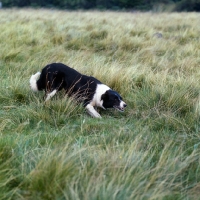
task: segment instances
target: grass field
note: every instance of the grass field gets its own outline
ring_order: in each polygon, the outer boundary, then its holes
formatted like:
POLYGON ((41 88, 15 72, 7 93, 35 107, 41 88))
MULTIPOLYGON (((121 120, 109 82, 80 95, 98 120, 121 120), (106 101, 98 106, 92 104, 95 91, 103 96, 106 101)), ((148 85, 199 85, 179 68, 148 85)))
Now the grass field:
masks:
POLYGON ((151 200, 155 199, 174 200, 183 200, 200 199, 200 48, 200 25, 200 13, 139 13, 99 12, 95 11, 85 12, 70 12, 51 10, 14 10, 0 10, 0 41, 1 45, 0 62, 0 199, 29 200, 62 200, 66 199, 85 200, 151 200), (94 119, 89 116, 81 105, 77 105, 71 98, 64 98, 64 93, 60 93, 47 104, 43 102, 44 92, 36 93, 32 92, 29 87, 29 77, 50 62, 62 62, 88 75, 92 75, 120 93, 128 105, 126 111, 122 113, 114 110, 99 110, 102 119, 94 119))

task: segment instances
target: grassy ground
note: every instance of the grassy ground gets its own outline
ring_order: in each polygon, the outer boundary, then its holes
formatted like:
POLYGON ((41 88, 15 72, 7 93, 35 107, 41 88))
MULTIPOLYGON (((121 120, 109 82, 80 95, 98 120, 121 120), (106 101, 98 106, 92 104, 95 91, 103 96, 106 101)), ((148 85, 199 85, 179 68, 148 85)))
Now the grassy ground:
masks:
POLYGON ((130 199, 162 199, 167 200, 200 199, 200 62, 199 37, 200 29, 199 22, 200 14, 194 13, 169 14, 100 12, 69 12, 49 10, 0 10, 0 41, 1 45, 0 64, 0 199, 22 199, 26 200, 45 199, 77 199, 93 200, 130 199), (120 93, 128 105, 125 113, 120 113, 114 110, 99 111, 103 118, 99 120, 90 117, 82 107, 69 98, 63 98, 65 94, 61 93, 47 104, 43 103, 43 93, 33 93, 29 87, 29 77, 50 62, 62 62, 74 68, 83 73, 94 76, 120 93))

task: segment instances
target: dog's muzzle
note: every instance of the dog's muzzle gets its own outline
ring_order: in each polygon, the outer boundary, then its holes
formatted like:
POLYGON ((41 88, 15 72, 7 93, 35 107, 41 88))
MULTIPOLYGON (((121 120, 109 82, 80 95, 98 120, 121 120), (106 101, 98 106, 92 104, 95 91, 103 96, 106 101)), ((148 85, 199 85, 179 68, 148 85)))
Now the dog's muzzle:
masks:
POLYGON ((114 105, 116 106, 112 106, 119 111, 123 112, 125 108, 126 106, 127 108, 127 104, 125 102, 121 101, 119 106, 114 105))

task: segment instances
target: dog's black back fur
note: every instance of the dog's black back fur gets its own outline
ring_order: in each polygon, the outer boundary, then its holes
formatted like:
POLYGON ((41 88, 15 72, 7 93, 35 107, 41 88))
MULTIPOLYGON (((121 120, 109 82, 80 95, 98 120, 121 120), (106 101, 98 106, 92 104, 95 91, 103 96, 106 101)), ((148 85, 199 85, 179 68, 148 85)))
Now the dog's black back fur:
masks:
POLYGON ((93 77, 84 75, 73 69, 61 63, 52 63, 43 68, 39 79, 37 82, 38 90, 43 90, 47 93, 51 92, 56 89, 57 91, 64 89, 69 96, 74 94, 76 98, 84 102, 84 106, 85 106, 90 102, 93 97, 94 94, 97 86, 97 84, 101 84, 101 82, 93 77))

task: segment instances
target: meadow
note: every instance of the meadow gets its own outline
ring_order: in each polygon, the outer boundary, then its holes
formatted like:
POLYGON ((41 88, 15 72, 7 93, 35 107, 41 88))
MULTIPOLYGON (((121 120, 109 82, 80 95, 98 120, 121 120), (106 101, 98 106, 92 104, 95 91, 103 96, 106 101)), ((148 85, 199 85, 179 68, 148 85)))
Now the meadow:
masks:
POLYGON ((131 13, 121 12, 78 11, 74 12, 54 10, 32 9, 1 9, 0 14, 0 42, 1 46, 0 61, 0 199, 40 200, 62 200, 66 199, 85 200, 175 200, 183 200, 200 199, 200 48, 200 25, 200 13, 145 13, 135 12, 131 13), (62 62, 85 74, 94 76, 121 94, 124 100, 128 105, 124 113, 110 109, 105 111, 99 109, 102 119, 91 118, 82 107, 71 98, 65 97, 63 91, 46 104, 43 100, 44 92, 35 93, 30 90, 29 83, 30 76, 51 62, 62 62))

